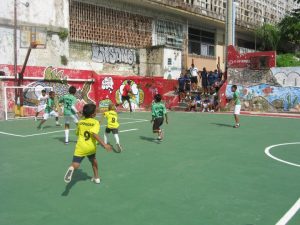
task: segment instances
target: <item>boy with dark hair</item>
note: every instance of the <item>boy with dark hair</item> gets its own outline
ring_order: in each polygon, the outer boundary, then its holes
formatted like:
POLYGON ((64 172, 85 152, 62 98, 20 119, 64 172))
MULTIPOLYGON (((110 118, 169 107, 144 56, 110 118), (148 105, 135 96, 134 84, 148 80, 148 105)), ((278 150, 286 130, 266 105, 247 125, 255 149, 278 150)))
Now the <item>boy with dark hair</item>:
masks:
POLYGON ((239 116, 241 108, 241 103, 239 97, 239 92, 237 90, 237 85, 232 85, 231 90, 233 93, 233 97, 232 101, 234 105, 234 111, 233 115, 234 113, 235 125, 232 127, 236 128, 239 128, 240 127, 239 120, 239 116))
POLYGON ((118 120, 118 115, 116 111, 115 104, 114 106, 111 102, 108 107, 108 111, 104 112, 103 115, 107 120, 107 126, 105 130, 104 137, 104 143, 107 144, 108 142, 108 135, 111 131, 114 136, 116 143, 117 148, 117 152, 121 152, 122 150, 122 146, 121 148, 118 132, 119 125, 118 120))
POLYGON ((156 94, 154 98, 154 101, 152 105, 152 117, 151 124, 153 121, 153 133, 157 133, 158 135, 158 140, 162 140, 163 138, 163 131, 160 127, 162 126, 165 116, 166 122, 168 125, 168 120, 166 108, 164 104, 161 101, 162 98, 160 94, 156 94))
POLYGON ((132 111, 131 103, 130 100, 130 95, 128 94, 132 94, 131 86, 129 85, 131 85, 131 81, 129 80, 127 80, 127 84, 124 86, 121 99, 122 100, 122 104, 124 104, 125 100, 128 102, 130 110, 131 113, 132 111))
POLYGON ((69 137, 70 121, 73 120, 73 121, 77 126, 78 120, 78 112, 75 106, 77 100, 75 96, 74 96, 76 92, 76 88, 73 86, 72 85, 69 89, 69 94, 67 94, 63 96, 59 99, 59 103, 63 103, 64 110, 65 126, 65 144, 68 144, 69 142, 69 137))
POLYGON ((45 110, 48 97, 46 94, 46 90, 44 88, 41 92, 41 94, 38 98, 35 117, 36 118, 34 118, 36 122, 37 120, 37 118, 40 112, 44 110, 45 110))
POLYGON ((54 91, 50 91, 49 93, 49 97, 46 102, 46 106, 44 116, 43 114, 43 119, 38 126, 37 129, 42 129, 42 124, 44 124, 50 116, 51 117, 55 117, 56 121, 56 126, 60 126, 59 121, 58 123, 58 118, 57 107, 55 103, 55 93, 54 91))
POLYGON ((98 135, 100 129, 100 125, 98 120, 94 119, 96 115, 96 105, 92 104, 86 104, 83 108, 83 115, 85 118, 80 120, 77 127, 76 134, 78 138, 73 157, 73 160, 65 175, 64 180, 67 184, 71 181, 74 170, 78 169, 82 160, 86 157, 88 158, 92 165, 93 173, 93 178, 90 180, 98 185, 100 182, 100 178, 98 174, 98 164, 96 158, 96 141, 102 145, 107 151, 111 151, 111 146, 104 143, 104 142, 98 135))

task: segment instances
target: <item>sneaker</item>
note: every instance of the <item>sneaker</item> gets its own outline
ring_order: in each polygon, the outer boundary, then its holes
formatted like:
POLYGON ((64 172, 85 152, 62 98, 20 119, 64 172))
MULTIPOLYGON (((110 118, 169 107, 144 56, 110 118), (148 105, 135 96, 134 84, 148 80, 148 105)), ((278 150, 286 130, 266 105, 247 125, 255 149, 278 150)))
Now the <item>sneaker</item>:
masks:
POLYGON ((237 124, 232 127, 234 128, 239 128, 240 126, 240 124, 237 124))
POLYGON ((159 133, 159 135, 158 140, 162 140, 164 137, 164 130, 162 128, 159 133))
POLYGON ((74 170, 75 169, 71 166, 70 166, 67 171, 64 177, 64 181, 67 183, 70 183, 71 181, 74 170))
POLYGON ((67 145, 70 143, 67 141, 63 142, 67 145))
POLYGON ((57 123, 56 126, 63 126, 61 124, 57 123))
POLYGON ((38 130, 42 130, 44 129, 40 126, 38 126, 37 128, 38 130))
POLYGON ((100 182, 100 178, 92 178, 91 181, 97 184, 100 184, 101 180, 100 182))
POLYGON ((116 144, 116 148, 117 152, 122 152, 123 150, 123 149, 120 144, 116 144))

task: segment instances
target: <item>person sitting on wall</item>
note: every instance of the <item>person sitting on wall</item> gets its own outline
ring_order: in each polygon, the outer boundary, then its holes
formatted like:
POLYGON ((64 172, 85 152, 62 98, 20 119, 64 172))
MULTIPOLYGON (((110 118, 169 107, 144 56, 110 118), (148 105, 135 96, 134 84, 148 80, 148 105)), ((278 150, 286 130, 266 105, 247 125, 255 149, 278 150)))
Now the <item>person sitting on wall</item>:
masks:
POLYGON ((122 104, 124 104, 125 100, 128 102, 130 110, 131 113, 132 111, 132 109, 130 99, 130 94, 132 94, 131 85, 130 86, 131 82, 132 81, 128 80, 126 85, 124 86, 121 99, 122 99, 122 104))
POLYGON ((188 106, 186 110, 187 111, 191 111, 193 109, 195 112, 197 108, 197 103, 195 98, 193 95, 188 103, 188 106))

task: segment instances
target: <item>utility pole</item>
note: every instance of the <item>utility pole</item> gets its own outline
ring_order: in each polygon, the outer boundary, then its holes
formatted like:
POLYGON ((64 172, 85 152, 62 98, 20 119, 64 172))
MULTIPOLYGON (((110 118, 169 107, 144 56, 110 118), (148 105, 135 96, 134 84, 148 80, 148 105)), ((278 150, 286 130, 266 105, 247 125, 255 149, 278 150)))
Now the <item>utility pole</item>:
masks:
POLYGON ((228 47, 229 45, 233 45, 233 40, 234 34, 233 36, 234 29, 233 12, 233 0, 227 0, 226 8, 227 8, 226 20, 225 35, 225 67, 227 67, 227 63, 228 59, 227 60, 228 47))

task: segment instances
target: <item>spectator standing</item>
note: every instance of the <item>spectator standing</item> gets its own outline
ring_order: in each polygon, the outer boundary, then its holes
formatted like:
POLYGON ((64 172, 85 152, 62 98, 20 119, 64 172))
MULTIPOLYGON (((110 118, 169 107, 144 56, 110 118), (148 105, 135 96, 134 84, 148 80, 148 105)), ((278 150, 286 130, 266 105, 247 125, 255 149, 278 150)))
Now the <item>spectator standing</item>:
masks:
POLYGON ((202 73, 201 71, 202 86, 204 94, 208 94, 208 75, 205 67, 204 66, 202 73))
POLYGON ((198 68, 194 66, 196 65, 192 64, 191 65, 191 66, 189 70, 191 76, 191 80, 192 86, 197 86, 198 82, 198 68))

